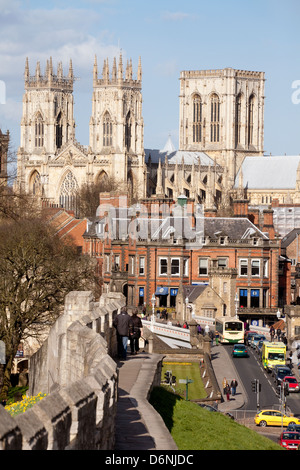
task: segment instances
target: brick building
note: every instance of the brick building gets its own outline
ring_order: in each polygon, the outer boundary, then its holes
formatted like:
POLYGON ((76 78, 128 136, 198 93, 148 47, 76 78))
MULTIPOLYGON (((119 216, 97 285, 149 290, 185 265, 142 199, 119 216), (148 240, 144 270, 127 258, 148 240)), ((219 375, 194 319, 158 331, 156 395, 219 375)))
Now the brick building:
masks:
MULTIPOLYGON (((99 269, 102 274, 102 286, 104 292, 117 291, 125 293, 129 306, 151 306, 151 300, 155 295, 156 307, 170 307, 176 309, 177 297, 183 286, 202 285, 209 285, 222 301, 223 314, 234 315, 236 294, 238 299, 238 313, 241 318, 250 320, 257 319, 264 323, 272 323, 276 318, 279 302, 279 279, 280 241, 275 235, 272 220, 272 211, 268 210, 264 211, 264 219, 260 228, 249 219, 256 221, 256 214, 248 211, 247 200, 234 201, 235 217, 216 217, 215 211, 197 212, 196 206, 185 198, 179 199, 176 204, 172 200, 152 198, 142 201, 140 205, 127 209, 126 198, 115 195, 101 194, 99 217, 89 221, 84 237, 83 251, 98 259, 99 269)), ((204 315, 215 316, 215 308, 208 308, 204 315)))

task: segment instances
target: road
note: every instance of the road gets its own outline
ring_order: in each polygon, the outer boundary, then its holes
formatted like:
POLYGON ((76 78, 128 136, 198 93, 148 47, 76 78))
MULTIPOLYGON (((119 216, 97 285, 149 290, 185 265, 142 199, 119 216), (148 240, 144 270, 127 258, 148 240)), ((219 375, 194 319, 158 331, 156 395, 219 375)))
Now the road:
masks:
MULTIPOLYGON (((247 410, 257 410, 257 394, 252 391, 251 387, 251 383, 254 379, 258 379, 261 385, 261 391, 259 394, 259 408, 261 409, 271 407, 280 407, 280 401, 278 396, 276 393, 276 386, 270 373, 266 372, 263 368, 258 356, 254 350, 250 347, 248 347, 250 358, 234 358, 232 359, 240 379, 242 381, 247 397, 247 401, 244 408, 247 410)), ((292 393, 287 398, 287 405, 295 416, 300 417, 300 393, 292 393)), ((227 346, 230 355, 233 346, 227 346)))

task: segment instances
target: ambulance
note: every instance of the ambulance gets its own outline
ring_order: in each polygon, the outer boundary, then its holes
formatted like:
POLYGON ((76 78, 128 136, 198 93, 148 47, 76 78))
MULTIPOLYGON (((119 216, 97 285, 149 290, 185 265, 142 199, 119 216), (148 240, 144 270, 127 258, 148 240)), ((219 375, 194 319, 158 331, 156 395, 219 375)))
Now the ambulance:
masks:
POLYGON ((262 348, 262 362, 263 366, 267 371, 271 371, 275 365, 286 365, 286 345, 281 342, 272 342, 264 341, 262 348))

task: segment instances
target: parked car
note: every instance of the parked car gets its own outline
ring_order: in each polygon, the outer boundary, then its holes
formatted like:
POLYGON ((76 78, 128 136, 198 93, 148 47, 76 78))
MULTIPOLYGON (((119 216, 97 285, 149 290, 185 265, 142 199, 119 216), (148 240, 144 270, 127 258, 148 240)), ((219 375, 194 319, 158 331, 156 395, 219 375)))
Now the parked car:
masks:
POLYGON ((276 364, 273 368, 271 372, 271 374, 274 380, 276 375, 277 374, 277 370, 278 368, 282 368, 283 367, 282 364, 276 364))
POLYGON ((276 374, 274 378, 274 380, 277 386, 280 386, 283 379, 287 376, 291 376, 291 371, 289 367, 285 366, 286 367, 281 367, 277 368, 277 370, 276 374))
POLYGON ((297 450, 299 445, 300 445, 300 434, 299 432, 291 431, 286 431, 282 433, 281 434, 278 440, 278 444, 284 448, 290 450, 297 450))
POLYGON ((286 430, 287 431, 295 431, 300 433, 300 425, 294 424, 289 424, 286 430))
POLYGON ((232 351, 232 357, 249 357, 249 354, 247 349, 245 345, 241 344, 235 344, 232 351))
POLYGON ((283 425, 285 427, 291 424, 295 424, 300 425, 300 420, 292 415, 288 416, 277 410, 265 409, 267 410, 262 410, 257 413, 254 419, 255 424, 262 427, 269 426, 279 426, 283 425))
POLYGON ((288 385, 288 389, 290 393, 295 392, 299 392, 300 390, 300 386, 295 376, 285 376, 282 381, 281 383, 281 387, 282 386, 287 383, 288 385))
POLYGON ((256 348, 256 344, 261 340, 266 341, 266 337, 263 335, 256 335, 252 337, 250 341, 250 346, 254 349, 256 348))
POLYGON ((248 345, 249 345, 250 340, 251 340, 254 335, 258 335, 257 334, 256 332, 247 332, 247 334, 245 336, 245 344, 248 345))
POLYGON ((262 347, 264 340, 260 340, 256 345, 256 346, 255 350, 258 355, 261 356, 262 352, 262 347))

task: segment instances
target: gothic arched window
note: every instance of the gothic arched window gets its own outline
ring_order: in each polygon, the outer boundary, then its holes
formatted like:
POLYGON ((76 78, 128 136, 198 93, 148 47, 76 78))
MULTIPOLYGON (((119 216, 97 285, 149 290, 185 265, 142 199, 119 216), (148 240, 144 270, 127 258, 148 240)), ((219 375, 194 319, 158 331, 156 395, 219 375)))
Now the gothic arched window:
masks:
POLYGON ((213 94, 211 97, 211 132, 210 141, 213 142, 219 142, 220 140, 220 102, 219 98, 217 94, 213 94))
POLYGON ((43 147, 44 145, 44 125, 43 120, 41 115, 39 114, 35 122, 35 147, 38 148, 43 147))
POLYGON ((126 119, 125 130, 125 146, 128 151, 130 150, 131 144, 131 118, 130 111, 127 115, 126 119))
POLYGON ((253 143, 253 131, 254 113, 254 95, 251 95, 249 99, 248 112, 248 145, 252 145, 253 143))
POLYGON ((99 174, 96 179, 96 184, 99 185, 104 185, 104 186, 108 184, 109 179, 107 174, 103 169, 99 174))
POLYGON ((34 171, 34 172, 31 177, 30 182, 30 189, 32 193, 34 196, 42 194, 41 193, 41 179, 40 175, 38 171, 34 171))
POLYGON ((112 146, 112 124, 110 115, 107 111, 104 116, 103 123, 103 146, 105 147, 112 146))
POLYGON ((61 111, 58 115, 56 122, 56 146, 58 149, 61 148, 62 145, 63 135, 62 131, 63 127, 61 111))
POLYGON ((76 210, 77 206, 77 201, 78 185, 76 180, 72 172, 68 171, 62 183, 60 191, 59 202, 60 207, 62 207, 67 210, 76 210))
POLYGON ((237 97, 236 102, 236 109, 235 128, 235 142, 236 146, 241 143, 241 124, 242 120, 241 116, 242 104, 242 97, 240 93, 237 97))
POLYGON ((193 99, 193 143, 197 143, 201 142, 202 138, 202 103, 201 98, 199 95, 195 95, 193 99))

